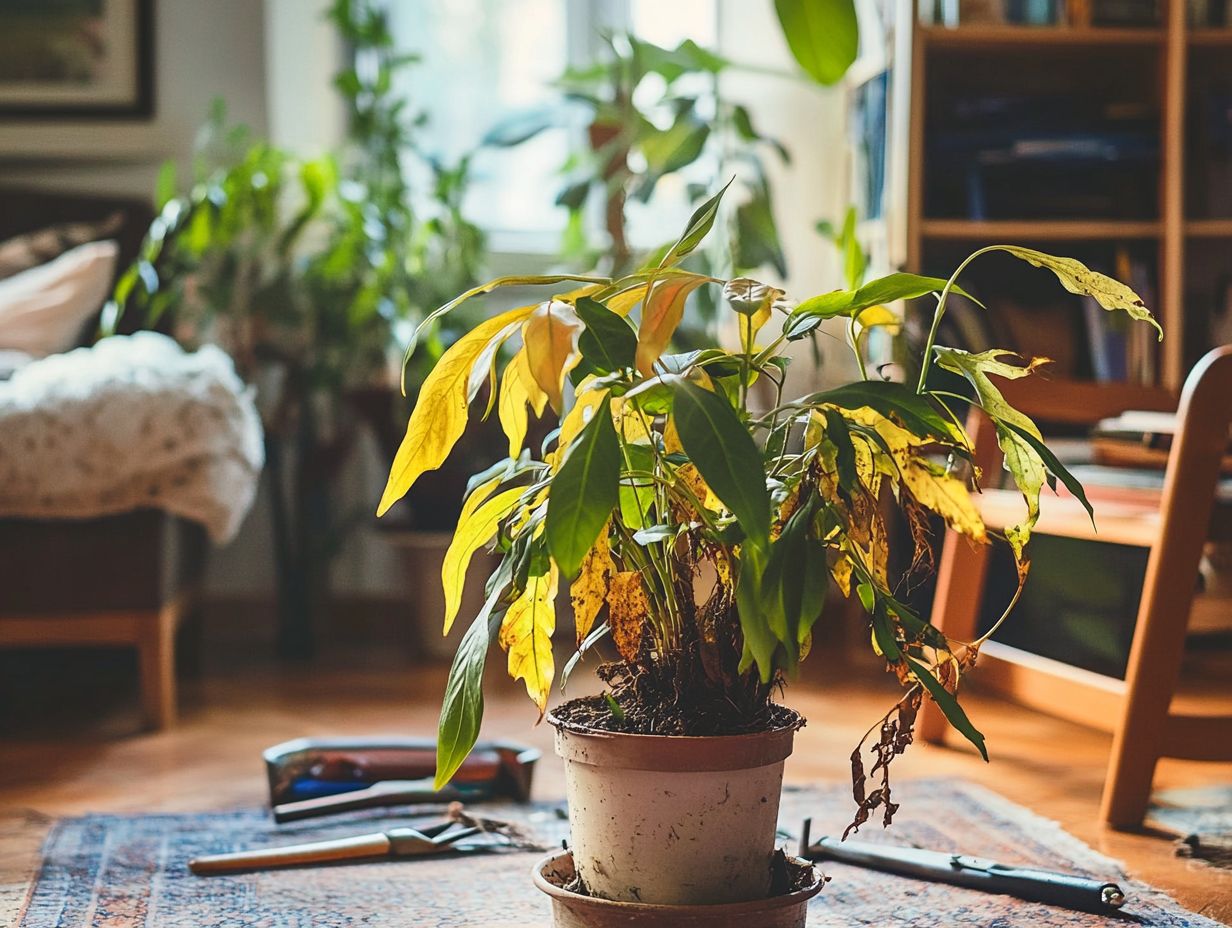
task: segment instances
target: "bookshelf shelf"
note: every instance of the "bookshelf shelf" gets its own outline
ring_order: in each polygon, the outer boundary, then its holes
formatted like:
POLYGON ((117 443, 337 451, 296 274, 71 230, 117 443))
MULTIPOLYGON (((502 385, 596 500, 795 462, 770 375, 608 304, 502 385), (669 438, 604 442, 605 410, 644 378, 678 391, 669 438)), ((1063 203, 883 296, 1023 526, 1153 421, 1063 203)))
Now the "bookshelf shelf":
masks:
POLYGON ((1187 37, 1190 44, 1194 46, 1209 47, 1227 46, 1232 48, 1232 26, 1222 28, 1198 28, 1189 30, 1187 37))
POLYGON ((1232 238, 1232 218, 1217 218, 1215 219, 1206 219, 1186 220, 1185 225, 1185 234, 1192 238, 1232 238))
POLYGON ((1164 30, 1156 28, 1130 28, 1002 25, 998 24, 976 24, 951 28, 940 26, 921 27, 920 31, 925 45, 943 48, 968 47, 984 49, 993 46, 1023 46, 1027 47, 1060 46, 1133 46, 1156 47, 1161 45, 1165 37, 1164 30))
POLYGON ((1162 225, 1155 221, 1097 220, 1008 220, 924 219, 920 225, 923 238, 938 240, 971 241, 1076 241, 1146 239, 1156 239, 1162 234, 1162 225))

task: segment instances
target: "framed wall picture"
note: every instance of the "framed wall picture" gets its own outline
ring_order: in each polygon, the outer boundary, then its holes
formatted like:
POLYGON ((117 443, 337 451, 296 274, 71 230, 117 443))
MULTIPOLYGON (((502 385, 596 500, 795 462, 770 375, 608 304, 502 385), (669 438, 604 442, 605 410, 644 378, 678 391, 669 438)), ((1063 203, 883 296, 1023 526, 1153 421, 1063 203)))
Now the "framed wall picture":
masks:
POLYGON ((153 0, 0 0, 0 118, 48 117, 65 118, 141 118, 153 115, 153 0))

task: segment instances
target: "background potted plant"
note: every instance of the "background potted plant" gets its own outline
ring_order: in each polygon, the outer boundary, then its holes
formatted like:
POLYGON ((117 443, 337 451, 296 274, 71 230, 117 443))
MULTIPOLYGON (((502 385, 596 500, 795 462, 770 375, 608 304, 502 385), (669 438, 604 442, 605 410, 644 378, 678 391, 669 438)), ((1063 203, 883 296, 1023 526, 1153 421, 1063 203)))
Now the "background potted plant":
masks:
MULTIPOLYGON (((314 649, 314 633, 329 599, 329 566, 362 514, 337 503, 336 482, 355 448, 361 424, 370 425, 384 450, 392 455, 406 410, 397 383, 397 361, 408 330, 445 299, 475 282, 484 252, 484 237, 460 210, 468 181, 468 159, 447 166, 418 147, 423 121, 397 87, 397 76, 419 60, 396 49, 384 9, 365 0, 336 0, 328 15, 352 56, 334 80, 348 112, 348 137, 337 151, 308 159, 256 137, 244 126, 229 126, 220 100, 200 134, 189 180, 181 185, 173 162, 165 165, 158 182, 156 217, 137 262, 120 278, 114 296, 116 311, 140 311, 151 326, 170 310, 176 336, 188 342, 217 341, 231 353, 243 378, 256 385, 266 433, 266 486, 271 504, 281 652, 304 657, 314 649)), ((412 525, 437 531, 454 523, 467 476, 446 471, 413 499, 412 525)), ((404 380, 412 387, 468 321, 463 317, 436 327, 404 380)), ((435 576, 444 547, 430 532, 425 550, 435 576)))
POLYGON ((744 278, 724 282, 679 268, 714 224, 722 191, 698 208, 680 239, 654 264, 619 278, 576 275, 503 278, 467 291, 429 316, 439 319, 473 297, 507 286, 568 288, 547 300, 505 311, 478 324, 447 350, 424 382, 380 505, 382 514, 424 473, 442 465, 467 426, 470 405, 485 384, 500 381, 488 399, 510 439, 510 457, 473 478, 443 577, 451 627, 467 561, 486 544, 501 556, 452 666, 440 721, 437 782, 446 783, 476 740, 482 715, 481 671, 494 638, 543 716, 555 674, 552 646, 557 588, 569 582, 578 650, 562 670, 562 686, 581 655, 609 636, 621 659, 598 667, 606 692, 562 704, 550 716, 567 769, 573 861, 589 895, 615 901, 679 905, 763 899, 769 890, 782 765, 802 719, 770 698, 806 654, 832 578, 844 595, 855 594, 869 616, 873 646, 908 691, 874 729, 874 789, 867 785, 860 747, 854 754, 855 829, 877 809, 892 820, 889 763, 909 745, 916 710, 929 697, 986 757, 984 739, 955 699, 961 676, 976 660, 980 642, 951 642, 894 596, 882 503, 892 499, 910 526, 916 566, 927 561, 926 514, 983 544, 988 536, 971 499, 970 445, 955 404, 978 404, 994 421, 1010 474, 1025 499, 1024 519, 1006 533, 1025 581, 1028 542, 1043 484, 1060 480, 1085 503, 1082 488, 1046 447, 1034 422, 1007 404, 991 377, 1028 377, 1044 359, 1017 365, 1006 351, 966 352, 934 344, 947 301, 964 295, 956 278, 980 254, 999 249, 1054 273, 1064 287, 1155 325, 1140 299, 1128 288, 1073 261, 1014 246, 989 246, 968 257, 948 280, 900 273, 791 304, 781 291, 744 278), (933 324, 915 385, 864 379, 798 399, 783 400, 783 347, 832 317, 850 321, 857 350, 862 332, 893 319, 884 304, 935 294, 933 324), (690 291, 718 286, 740 325, 739 347, 666 353, 690 291), (563 419, 540 459, 522 447, 529 416, 549 404, 563 419), (937 366, 967 378, 973 396, 930 390, 930 371, 937 366), (770 383, 774 399, 767 409, 753 408, 750 387, 758 380, 770 383), (501 347, 519 335, 522 343, 502 372, 496 368, 501 347))

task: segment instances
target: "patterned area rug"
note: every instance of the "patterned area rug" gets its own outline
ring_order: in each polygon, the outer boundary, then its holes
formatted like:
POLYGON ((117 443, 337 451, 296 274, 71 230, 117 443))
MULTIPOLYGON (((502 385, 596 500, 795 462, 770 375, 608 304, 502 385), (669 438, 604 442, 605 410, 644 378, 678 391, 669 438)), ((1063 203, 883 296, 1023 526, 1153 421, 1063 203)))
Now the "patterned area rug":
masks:
POLYGON ((1147 824, 1175 834, 1178 838, 1178 855, 1192 858, 1222 869, 1232 869, 1232 785, 1202 788, 1170 790, 1155 795, 1147 817, 1147 824))
MULTIPOLYGON (((189 874, 186 860, 201 854, 362 833, 425 820, 420 808, 413 817, 373 813, 348 817, 345 823, 276 826, 259 810, 202 814, 134 816, 93 815, 59 822, 47 840, 42 868, 18 923, 21 928, 233 928, 310 928, 412 926, 416 928, 506 928, 547 925, 549 904, 530 884, 529 872, 540 853, 521 851, 436 859, 406 859, 205 878, 189 874)), ((1127 879, 1118 866, 1049 822, 980 787, 955 782, 925 780, 902 784, 902 816, 888 832, 868 824, 860 837, 965 852, 1007 862, 1076 871, 1121 882, 1129 896, 1125 921, 1141 926, 1218 928, 1217 923, 1186 911, 1160 891, 1127 879)), ((964 889, 895 877, 832 863, 826 868, 832 880, 810 906, 811 928, 975 926, 994 928, 1109 925, 1112 920, 964 889)), ((790 789, 784 794, 782 827, 795 834, 806 814, 814 817, 813 835, 840 833, 852 811, 849 791, 838 788, 790 789)), ((484 806, 487 815, 521 819, 546 846, 557 845, 566 830, 555 806, 484 806)))

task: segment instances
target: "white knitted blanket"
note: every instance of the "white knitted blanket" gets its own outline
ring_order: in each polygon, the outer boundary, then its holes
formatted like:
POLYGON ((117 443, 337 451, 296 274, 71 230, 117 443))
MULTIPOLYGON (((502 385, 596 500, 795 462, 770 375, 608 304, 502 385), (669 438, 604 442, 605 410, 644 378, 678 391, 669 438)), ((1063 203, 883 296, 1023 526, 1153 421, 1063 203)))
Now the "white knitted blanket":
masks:
POLYGON ((82 348, 29 363, 0 384, 0 516, 82 519, 154 506, 202 523, 217 544, 233 538, 252 503, 263 461, 262 430, 251 392, 240 380, 229 357, 212 345, 189 354, 162 334, 145 332, 107 338, 88 348, 82 348))

